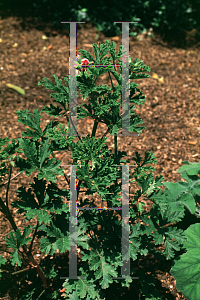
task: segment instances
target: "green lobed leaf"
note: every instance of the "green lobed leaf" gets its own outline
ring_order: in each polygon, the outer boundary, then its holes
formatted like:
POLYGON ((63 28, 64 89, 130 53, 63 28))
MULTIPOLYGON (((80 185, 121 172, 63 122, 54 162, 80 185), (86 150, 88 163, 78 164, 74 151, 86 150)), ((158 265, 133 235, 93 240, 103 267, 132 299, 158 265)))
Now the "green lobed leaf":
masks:
POLYGON ((48 181, 56 182, 56 175, 64 175, 64 174, 63 170, 59 168, 62 163, 61 161, 56 161, 55 165, 54 163, 56 159, 54 158, 50 160, 47 160, 47 162, 43 163, 43 165, 41 169, 39 170, 38 177, 39 180, 44 178, 48 181))
POLYGON ((88 300, 92 299, 103 300, 106 298, 101 299, 100 293, 102 294, 97 288, 96 284, 95 284, 93 279, 88 279, 88 274, 84 271, 82 267, 79 270, 81 274, 80 279, 78 280, 71 280, 67 279, 63 285, 63 286, 65 289, 65 298, 74 299, 84 299, 88 300), (74 290, 75 290, 71 295, 70 293, 74 290), (77 297, 79 296, 80 298, 77 297), (87 294, 87 298, 86 296, 87 294))
POLYGON ((64 115, 60 113, 64 110, 58 106, 56 106, 52 104, 51 103, 49 108, 49 106, 43 106, 45 107, 41 110, 43 111, 50 115, 50 116, 54 116, 56 118, 58 116, 62 116, 64 115))
POLYGON ((25 245, 30 241, 33 239, 31 237, 27 237, 27 235, 29 235, 32 230, 31 231, 30 226, 26 226, 28 227, 24 227, 24 230, 22 236, 19 229, 17 229, 14 236, 13 232, 9 232, 9 238, 7 237, 5 237, 6 243, 9 248, 15 249, 15 250, 11 255, 11 264, 14 266, 16 262, 18 266, 21 266, 22 264, 21 258, 20 257, 18 251, 21 246, 25 245))
POLYGON ((27 139, 23 138, 24 139, 19 139, 20 143, 20 147, 23 148, 24 154, 26 155, 28 162, 34 166, 35 168, 39 168, 40 167, 39 164, 37 154, 37 143, 35 142, 31 142, 27 139))
POLYGON ((42 116, 41 117, 40 112, 38 109, 34 109, 33 111, 33 115, 32 113, 29 113, 28 109, 25 109, 24 112, 21 110, 16 111, 16 113, 18 116, 18 122, 20 122, 25 125, 26 125, 34 130, 28 130, 27 132, 23 132, 22 135, 22 136, 29 135, 32 133, 35 140, 40 138, 41 136, 42 138, 42 132, 40 126, 41 121, 40 120, 42 116))
MULTIPOLYGON (((171 209, 172 211, 176 211, 179 210, 180 205, 184 205, 190 212, 192 214, 194 214, 196 210, 196 203, 194 198, 190 192, 192 189, 193 188, 191 180, 190 181, 189 183, 181 181, 175 183, 171 182, 164 182, 163 185, 164 185, 168 188, 168 192, 170 199, 171 204, 171 209)), ((185 179, 189 179, 190 178, 186 175, 185 174, 185 179)))
POLYGON ((200 224, 193 224, 184 231, 185 237, 186 235, 186 239, 183 243, 183 245, 188 251, 175 259, 172 267, 170 273, 175 277, 176 281, 176 285, 177 289, 182 291, 185 297, 189 299, 194 300, 198 299, 200 292, 200 259, 199 261, 200 253, 200 242, 199 238, 200 232, 200 224))
POLYGON ((13 267, 16 263, 19 267, 20 266, 22 265, 22 261, 19 255, 18 250, 15 250, 11 255, 11 264, 13 267))
POLYGON ((191 162, 193 163, 186 161, 184 161, 181 163, 186 165, 180 167, 177 172, 178 173, 186 172, 188 175, 192 176, 200 174, 200 164, 198 163, 191 162))

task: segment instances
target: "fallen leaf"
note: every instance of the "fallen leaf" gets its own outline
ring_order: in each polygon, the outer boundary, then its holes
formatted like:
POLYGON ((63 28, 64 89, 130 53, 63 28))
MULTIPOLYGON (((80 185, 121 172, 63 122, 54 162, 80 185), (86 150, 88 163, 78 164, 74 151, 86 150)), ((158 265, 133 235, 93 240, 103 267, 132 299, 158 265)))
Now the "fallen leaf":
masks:
POLYGON ((119 41, 119 37, 117 36, 111 38, 113 39, 111 40, 115 41, 119 41))
POLYGON ((11 84, 7 83, 9 84, 5 84, 10 88, 11 88, 15 90, 19 93, 23 95, 25 95, 26 94, 24 89, 21 88, 15 85, 11 84))
POLYGON ((199 156, 199 154, 197 153, 191 156, 194 157, 199 156))
POLYGON ((158 78, 158 80, 160 83, 164 83, 164 78, 162 77, 160 78, 158 78))
POLYGON ((180 54, 184 54, 185 52, 185 50, 181 51, 178 51, 177 49, 177 53, 180 54))
POLYGON ((195 145, 198 143, 195 141, 188 141, 188 144, 195 145))
POLYGON ((47 50, 50 50, 52 47, 51 43, 47 48, 47 50))
POLYGON ((94 47, 90 44, 84 44, 85 47, 93 48, 94 47))
POLYGON ((157 79, 160 83, 164 83, 164 79, 162 76, 160 79, 156 73, 153 73, 152 76, 152 78, 157 79))
POLYGON ((157 79, 159 78, 157 74, 156 73, 152 73, 152 78, 157 79))

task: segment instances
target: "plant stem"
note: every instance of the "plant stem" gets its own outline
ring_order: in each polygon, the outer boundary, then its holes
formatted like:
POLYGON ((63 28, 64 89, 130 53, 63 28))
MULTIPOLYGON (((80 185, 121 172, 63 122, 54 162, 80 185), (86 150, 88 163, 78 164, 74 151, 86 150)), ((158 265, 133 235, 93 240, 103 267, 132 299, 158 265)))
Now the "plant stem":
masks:
MULTIPOLYGON (((64 172, 64 176, 69 186, 69 181, 68 177, 64 172)), ((52 155, 55 159, 55 156, 53 152, 52 151, 52 155)))
MULTIPOLYGON (((10 179, 11 182, 14 178, 16 178, 20 173, 21 175, 20 171, 19 173, 15 175, 15 176, 10 179)), ((5 185, 9 182, 9 180, 4 183, 0 185, 0 187, 4 186, 5 185)))
POLYGON ((66 174, 64 172, 64 176, 69 186, 69 180, 66 174))
POLYGON ((8 183, 6 194, 6 206, 7 214, 9 210, 8 205, 8 194, 10 183, 11 176, 12 172, 12 167, 10 163, 10 169, 8 183))
POLYGON ((107 130, 101 138, 101 142, 103 138, 103 137, 107 135, 106 134, 110 131, 110 128, 107 129, 107 130))
POLYGON ((83 143, 82 140, 79 135, 73 123, 71 118, 71 114, 69 114, 69 117, 71 121, 71 123, 74 129, 75 130, 80 141, 83 143))
POLYGON ((108 72, 110 79, 113 91, 114 92, 115 91, 115 87, 113 85, 112 79, 110 73, 110 71, 108 71, 108 72))
POLYGON ((42 295, 45 291, 44 289, 37 298, 36 300, 38 300, 42 295))
MULTIPOLYGON (((82 140, 79 135, 73 123, 71 118, 71 114, 69 112, 69 117, 71 121, 72 125, 75 130, 80 141, 82 142, 82 140)), ((65 115, 67 120, 67 124, 69 121, 69 120, 67 116, 68 115, 65 115)), ((65 113, 67 114, 67 110, 64 106, 65 113)), ((68 127, 69 129, 69 126, 68 127)))
MULTIPOLYGON (((94 124, 91 137, 95 136, 98 124, 98 121, 97 123, 95 119, 94 124)), ((77 187, 77 200, 78 198, 79 193, 80 189, 80 186, 82 182, 82 180, 79 180, 77 187)), ((88 164, 89 160, 87 160, 86 162, 86 166, 88 164)))
MULTIPOLYGON (((46 288, 47 287, 48 287, 46 278, 43 272, 40 267, 34 259, 32 255, 28 250, 26 245, 23 245, 22 247, 25 253, 29 260, 33 265, 37 266, 37 271, 41 278, 46 288)), ((8 192, 10 184, 10 180, 12 171, 12 167, 10 164, 10 169, 8 183, 6 195, 6 207, 4 206, 6 208, 6 212, 5 216, 6 216, 15 232, 17 231, 18 227, 17 227, 13 218, 10 212, 8 205, 8 192)))
POLYGON ((0 207, 1 207, 0 211, 5 215, 7 215, 7 210, 5 205, 1 198, 0 199, 0 207))
POLYGON ((77 187, 77 199, 78 201, 78 197, 80 190, 80 186, 82 182, 82 180, 79 180, 77 187))
MULTIPOLYGON (((35 260, 32 255, 27 248, 26 244, 25 246, 24 244, 22 247, 24 251, 24 252, 28 258, 29 262, 30 262, 34 265, 37 266, 37 271, 43 282, 45 287, 48 287, 47 282, 46 276, 44 274, 42 270, 38 264, 35 260)), ((8 219, 16 233, 17 227, 13 219, 11 213, 10 215, 10 211, 9 214, 8 219)))
POLYGON ((29 247, 29 252, 31 252, 33 244, 33 242, 35 238, 37 231, 37 230, 39 226, 39 222, 37 220, 37 223, 34 234, 33 235, 33 239, 32 237, 31 243, 29 247))
POLYGON ((12 275, 16 275, 23 272, 27 271, 31 268, 28 267, 26 268, 12 273, 12 275))
POLYGON ((98 122, 94 121, 94 124, 92 132, 92 137, 95 136, 98 124, 98 122))
POLYGON ((117 164, 117 135, 115 135, 114 138, 115 152, 115 164, 117 164))

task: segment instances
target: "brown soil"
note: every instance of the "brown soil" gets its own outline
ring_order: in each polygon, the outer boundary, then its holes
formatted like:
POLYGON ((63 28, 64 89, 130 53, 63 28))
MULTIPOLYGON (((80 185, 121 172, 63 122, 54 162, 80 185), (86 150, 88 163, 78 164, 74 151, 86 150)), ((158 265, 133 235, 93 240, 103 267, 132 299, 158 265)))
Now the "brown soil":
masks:
MULTIPOLYGON (((163 174, 165 181, 176 182, 182 179, 177 173, 182 161, 198 162, 200 157, 199 150, 200 142, 199 137, 200 125, 199 118, 200 114, 199 93, 200 72, 199 70, 200 48, 188 48, 184 49, 171 46, 164 42, 158 35, 151 39, 144 36, 137 38, 130 38, 130 53, 132 58, 146 59, 145 63, 151 68, 150 79, 136 80, 147 99, 142 106, 136 106, 136 112, 144 121, 145 130, 139 136, 118 138, 119 150, 126 151, 131 165, 135 164, 132 158, 137 150, 144 159, 144 153, 148 150, 154 153, 159 163, 153 165, 156 169, 154 176, 163 174), (160 81, 154 78, 153 73, 157 74, 159 78, 164 77, 160 81)), ((1 38, 1 49, 0 70, 1 74, 0 107, 1 137, 19 138, 26 127, 17 121, 16 111, 27 109, 31 112, 36 108, 40 109, 54 101, 50 97, 50 91, 38 85, 39 81, 46 77, 53 81, 53 73, 62 79, 69 73, 69 40, 66 32, 53 31, 49 24, 40 24, 36 27, 30 21, 14 17, 8 17, 0 20, 1 38), (5 83, 11 83, 25 89, 26 95, 24 96, 7 87, 5 83), (48 39, 42 39, 43 34, 48 39)), ((165 264, 149 257, 141 260, 141 266, 145 267, 145 271, 154 272, 157 283, 163 294, 163 299, 185 299, 181 292, 177 291, 174 282, 174 278, 169 274, 171 262, 165 264)), ((77 32, 77 49, 85 49, 93 54, 92 43, 104 42, 108 39, 115 41, 118 49, 121 43, 121 37, 105 37, 102 33, 98 33, 92 24, 86 24, 77 32)), ((20 277, 14 277, 10 274, 17 268, 2 266, 2 270, 8 271, 6 277, 2 282, 4 287, 0 292, 0 299, 17 299, 18 288, 23 288, 23 283, 20 284, 20 277)), ((134 287, 130 289, 120 288, 116 286, 108 291, 109 299, 143 299, 141 295, 134 294, 134 287)), ((16 199, 16 190, 22 185, 26 187, 35 174, 28 178, 21 174, 11 182, 9 196, 10 203, 16 199)), ((1 221, 0 232, 0 241, 3 249, 0 253, 6 257, 10 255, 5 252, 6 248, 4 238, 13 229, 0 212, 1 221)), ((90 118, 77 121, 77 126, 79 134, 87 134, 92 132, 93 122, 90 118)), ((10 207, 19 230, 27 225, 22 215, 16 215, 16 210, 10 207)), ((57 153, 55 157, 67 164, 72 164, 71 153, 57 153)), ((37 239, 33 249, 34 256, 38 261, 45 256, 40 251, 37 239), (35 255, 40 252, 39 258, 35 255)), ((99 124, 96 137, 101 137, 107 128, 105 124, 99 124)), ((114 151, 113 137, 108 136, 107 145, 114 151)), ((62 177, 58 176, 59 187, 66 188, 66 183, 62 177)), ((110 78, 105 74, 98 83, 108 84, 110 78)), ((43 113, 42 129, 51 118, 43 113)), ((1 198, 5 200, 6 189, 2 188, 1 198)), ((147 201, 147 209, 151 207, 151 201, 147 201)), ((64 167, 67 175, 70 167, 64 167)), ((131 186, 131 192, 135 191, 135 187, 131 186)), ((32 220, 30 224, 36 224, 36 220, 32 220)), ((15 169, 13 176, 17 174, 15 169)))

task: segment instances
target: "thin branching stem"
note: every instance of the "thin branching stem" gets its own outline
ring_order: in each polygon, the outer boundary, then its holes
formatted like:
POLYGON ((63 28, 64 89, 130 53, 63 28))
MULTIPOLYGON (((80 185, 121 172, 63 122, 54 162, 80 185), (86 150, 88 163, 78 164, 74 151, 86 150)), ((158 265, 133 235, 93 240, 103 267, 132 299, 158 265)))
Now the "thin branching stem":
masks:
POLYGON ((12 167, 10 164, 10 169, 8 183, 6 194, 6 205, 7 213, 9 211, 8 202, 8 194, 10 183, 11 176, 12 172, 12 167))
POLYGON ((104 136, 105 137, 107 134, 108 132, 109 134, 110 128, 107 128, 107 130, 101 138, 101 142, 104 136))
POLYGON ((21 270, 11 273, 12 275, 16 275, 29 270, 31 268, 29 267, 26 268, 21 270))
POLYGON ((39 222, 37 220, 37 223, 34 234, 33 235, 33 239, 32 237, 31 243, 29 247, 29 252, 33 251, 32 250, 33 242, 35 238, 37 231, 37 230, 39 226, 39 222))
MULTIPOLYGON (((20 173, 21 175, 21 172, 17 172, 19 173, 17 174, 10 179, 11 182, 14 178, 16 178, 20 173)), ((8 179, 6 182, 0 185, 0 188, 5 185, 10 181, 8 179)))
POLYGON ((111 83, 113 91, 114 92, 115 91, 115 87, 113 85, 112 79, 110 73, 110 71, 108 71, 109 76, 111 83))
POLYGON ((42 295, 45 291, 45 289, 44 289, 37 298, 36 300, 38 300, 42 295))
MULTIPOLYGON (((37 271, 41 278, 46 288, 47 287, 48 287, 46 276, 44 274, 42 270, 35 260, 34 259, 32 255, 27 248, 27 246, 25 245, 22 246, 24 252, 28 258, 31 263, 37 267, 37 271)), ((6 194, 6 216, 8 219, 11 225, 15 232, 17 231, 18 227, 17 227, 15 222, 10 212, 8 205, 8 193, 10 185, 10 181, 12 172, 12 167, 10 164, 10 169, 8 183, 6 194)))

